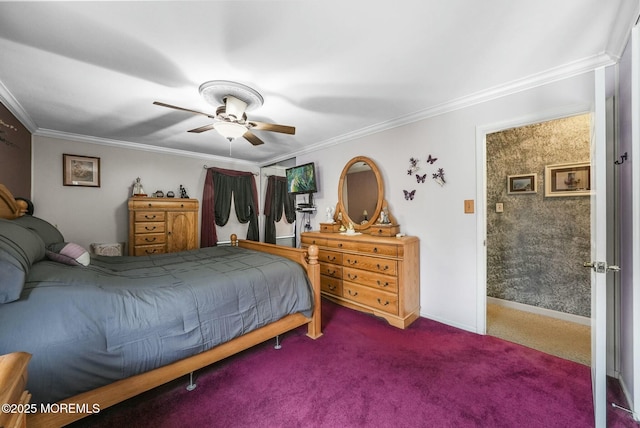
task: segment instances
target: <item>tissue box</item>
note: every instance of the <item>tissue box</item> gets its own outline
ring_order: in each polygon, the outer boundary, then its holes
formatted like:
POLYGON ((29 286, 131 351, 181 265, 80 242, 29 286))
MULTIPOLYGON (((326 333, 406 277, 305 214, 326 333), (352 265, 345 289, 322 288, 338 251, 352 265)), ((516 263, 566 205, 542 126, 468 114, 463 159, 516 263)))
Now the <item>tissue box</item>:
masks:
POLYGON ((107 256, 122 256, 123 252, 124 244, 122 243, 91 243, 91 252, 96 255, 107 256))

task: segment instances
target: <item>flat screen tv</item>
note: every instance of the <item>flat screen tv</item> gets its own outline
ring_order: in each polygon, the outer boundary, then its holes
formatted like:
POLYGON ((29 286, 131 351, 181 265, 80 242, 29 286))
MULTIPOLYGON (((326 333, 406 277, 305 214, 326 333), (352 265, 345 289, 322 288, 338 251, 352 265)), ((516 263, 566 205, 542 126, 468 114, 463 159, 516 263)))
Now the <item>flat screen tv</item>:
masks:
POLYGON ((291 194, 311 194, 317 192, 317 186, 315 168, 315 163, 309 163, 293 167, 286 169, 287 190, 291 194))

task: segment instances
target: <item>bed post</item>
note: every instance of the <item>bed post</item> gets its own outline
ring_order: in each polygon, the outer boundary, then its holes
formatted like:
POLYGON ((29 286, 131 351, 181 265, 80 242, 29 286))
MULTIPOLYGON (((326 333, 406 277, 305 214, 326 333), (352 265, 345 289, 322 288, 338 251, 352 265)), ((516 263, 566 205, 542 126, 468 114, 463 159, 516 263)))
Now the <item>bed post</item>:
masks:
POLYGON ((312 317, 312 321, 308 325, 308 331, 307 335, 314 340, 322 335, 321 320, 321 293, 320 266, 318 260, 319 250, 317 245, 310 245, 307 251, 308 255, 308 267, 307 272, 313 288, 314 302, 314 308, 312 317))

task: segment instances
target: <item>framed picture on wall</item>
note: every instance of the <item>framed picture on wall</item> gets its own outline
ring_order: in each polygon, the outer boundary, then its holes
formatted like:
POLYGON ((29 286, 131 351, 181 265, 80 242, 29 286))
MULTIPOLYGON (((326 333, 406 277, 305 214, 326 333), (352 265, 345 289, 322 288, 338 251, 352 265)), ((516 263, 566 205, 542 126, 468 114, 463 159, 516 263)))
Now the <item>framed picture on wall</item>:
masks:
POLYGON ((511 175, 507 175, 507 194, 522 194, 537 193, 537 173, 529 173, 531 174, 511 175))
POLYGON ((572 163, 549 165, 545 166, 545 197, 576 196, 586 196, 591 194, 591 170, 589 162, 581 162, 577 163, 572 163))
POLYGON ((70 186, 100 187, 100 158, 74 155, 70 154, 63 154, 63 185, 70 186))

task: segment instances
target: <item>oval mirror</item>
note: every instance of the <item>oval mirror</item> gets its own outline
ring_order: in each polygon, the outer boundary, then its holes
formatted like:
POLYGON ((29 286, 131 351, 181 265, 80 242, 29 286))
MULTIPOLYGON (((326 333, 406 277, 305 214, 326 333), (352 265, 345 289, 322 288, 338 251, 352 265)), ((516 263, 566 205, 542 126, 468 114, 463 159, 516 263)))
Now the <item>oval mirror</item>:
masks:
POLYGON ((357 231, 366 229, 376 222, 381 212, 384 198, 382 177, 375 163, 367 157, 362 156, 351 159, 345 166, 340 177, 338 192, 338 212, 342 214, 344 224, 352 223, 357 231))

